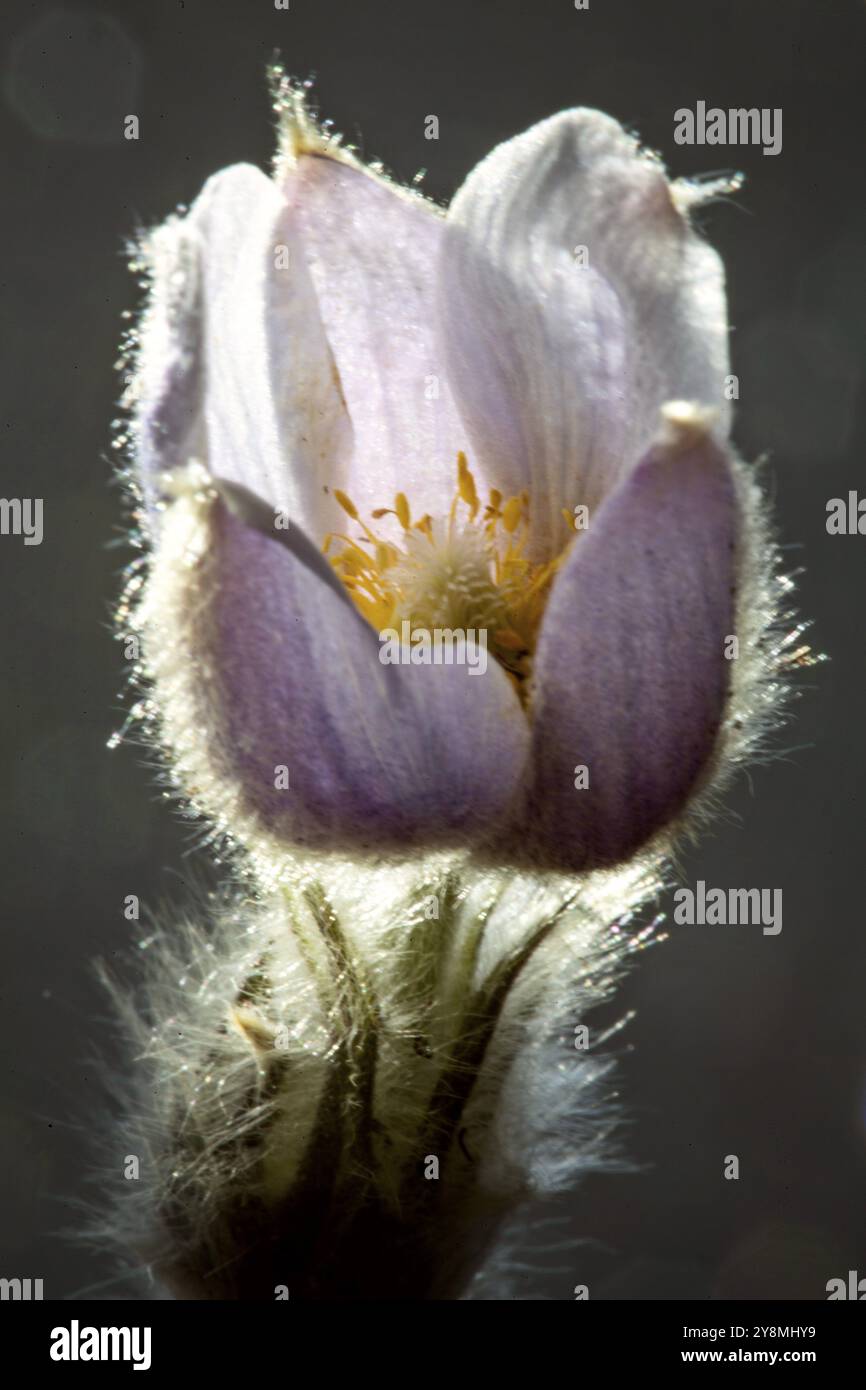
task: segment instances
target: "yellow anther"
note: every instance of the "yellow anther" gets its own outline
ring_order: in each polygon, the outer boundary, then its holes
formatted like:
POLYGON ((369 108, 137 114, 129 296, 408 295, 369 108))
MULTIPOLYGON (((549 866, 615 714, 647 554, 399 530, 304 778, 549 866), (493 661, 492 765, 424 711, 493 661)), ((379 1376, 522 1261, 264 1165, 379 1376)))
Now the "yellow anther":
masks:
POLYGON ((468 466, 465 454, 462 450, 458 454, 458 489, 460 497, 470 508, 472 520, 474 520, 479 504, 474 478, 468 466))
POLYGON ((489 506, 494 512, 498 513, 502 500, 502 494, 497 488, 491 488, 489 496, 490 500, 489 506))
POLYGON ((507 532, 512 533, 515 531, 522 517, 524 508, 522 498, 520 497, 511 497, 505 504, 502 515, 503 525, 507 532))
POLYGON ((394 503, 396 514, 404 530, 408 530, 410 526, 410 510, 408 501, 405 495, 401 492, 396 495, 394 503))
POLYGON ((333 495, 338 503, 349 516, 354 520, 358 520, 358 513, 356 507, 342 490, 335 488, 333 491, 333 495))

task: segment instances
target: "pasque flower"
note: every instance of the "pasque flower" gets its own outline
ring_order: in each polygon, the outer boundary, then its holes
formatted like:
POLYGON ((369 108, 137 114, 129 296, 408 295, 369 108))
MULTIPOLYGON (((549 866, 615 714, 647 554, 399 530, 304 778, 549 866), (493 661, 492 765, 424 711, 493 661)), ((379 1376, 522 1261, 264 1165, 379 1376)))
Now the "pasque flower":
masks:
POLYGON ((205 812, 220 819, 230 785, 235 819, 283 844, 353 849, 487 841, 564 869, 618 861, 679 815, 717 755, 732 679, 724 643, 737 630, 736 601, 745 537, 728 443, 727 330, 721 261, 688 222, 695 187, 669 183, 660 164, 612 119, 592 110, 565 111, 498 148, 472 172, 446 214, 358 164, 297 112, 275 179, 241 165, 211 179, 187 215, 155 238, 156 288, 143 338, 137 414, 139 464, 149 500, 173 497, 156 527, 164 553, 200 534, 200 558, 172 574, 173 598, 161 592, 158 606, 192 612, 186 645, 165 641, 164 679, 180 682, 175 660, 187 668, 182 758, 205 812), (408 619, 414 629, 484 630, 492 657, 483 674, 468 666, 381 665, 376 633, 408 619), (588 786, 575 790, 575 767, 586 766, 588 786), (288 768, 289 787, 274 785, 276 767, 288 768))
POLYGON ((244 893, 223 912, 214 940, 190 928, 174 952, 193 957, 179 993, 174 955, 162 971, 143 1036, 163 1089, 149 1126, 162 1182, 152 1204, 171 1239, 157 1258, 177 1288, 253 1297, 286 1272, 309 1296, 401 1284, 409 1248, 415 1290, 460 1288, 478 1233, 533 1190, 558 1186, 604 1155, 599 1133, 573 1135, 574 1097, 591 1095, 605 1066, 573 1055, 566 1075, 546 1051, 553 1029, 605 996, 628 950, 627 913, 656 889, 673 841, 766 723, 797 629, 776 636, 778 590, 754 481, 730 449, 726 305, 720 259, 691 226, 690 212, 719 186, 677 182, 612 119, 592 110, 564 111, 497 148, 469 176, 446 212, 366 166, 311 121, 297 88, 279 86, 283 139, 273 178, 242 165, 212 177, 192 207, 143 242, 150 297, 137 337, 129 400, 141 523, 150 551, 146 575, 134 570, 120 618, 143 636, 143 705, 186 800, 236 853, 244 893), (418 660, 423 633, 463 634, 446 662, 418 660), (402 633, 406 660, 383 665, 380 634, 402 633), (444 1166, 432 1207, 418 1169, 433 1158, 444 1166))

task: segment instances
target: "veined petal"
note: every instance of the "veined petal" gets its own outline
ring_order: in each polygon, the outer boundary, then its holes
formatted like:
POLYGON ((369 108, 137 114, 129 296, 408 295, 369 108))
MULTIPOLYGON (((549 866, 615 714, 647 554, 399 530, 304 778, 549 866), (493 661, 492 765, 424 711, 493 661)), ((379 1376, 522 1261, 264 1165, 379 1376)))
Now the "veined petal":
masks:
POLYGON ((204 292, 207 315, 207 465, 212 475, 242 484, 290 515, 292 523, 322 535, 337 514, 323 491, 323 470, 340 483, 352 448, 351 424, 339 388, 333 357, 318 314, 317 304, 282 191, 254 167, 237 166, 213 178, 202 193, 208 205, 202 219, 204 240, 204 292))
POLYGON ((440 310, 449 374, 475 453, 507 493, 531 488, 535 553, 553 553, 562 543, 561 509, 584 503, 592 510, 651 444, 659 407, 669 399, 685 399, 719 408, 719 434, 725 434, 724 376, 727 370, 727 329, 722 266, 714 251, 692 231, 664 171, 610 116, 579 108, 554 116, 495 149, 470 175, 450 207, 440 255, 440 310))
POLYGON ((333 360, 318 315, 317 305, 281 190, 258 169, 240 164, 210 178, 186 218, 172 218, 150 238, 151 298, 141 328, 141 348, 135 382, 137 468, 148 502, 160 495, 160 476, 198 459, 216 477, 226 478, 253 489, 297 523, 321 535, 334 521, 338 510, 322 491, 321 471, 340 482, 351 451, 351 426, 337 382, 333 360))
POLYGON ((167 507, 141 616, 145 647, 168 744, 173 750, 180 781, 210 820, 247 844, 305 845, 334 850, 367 848, 384 851, 430 844, 457 844, 483 837, 501 820, 521 779, 529 738, 525 717, 505 674, 493 659, 477 674, 470 665, 382 665, 377 635, 360 617, 312 542, 302 535, 274 530, 269 506, 228 485, 216 499, 208 487, 183 493, 167 507))
POLYGON ((678 814, 709 761, 725 706, 730 670, 725 641, 733 633, 737 514, 732 473, 724 450, 708 435, 683 432, 680 438, 655 446, 602 506, 557 578, 544 620, 534 668, 533 742, 529 791, 515 835, 546 863, 565 869, 581 869, 622 860, 678 814), (588 785, 580 787, 580 768, 588 773, 588 785))
POLYGON ((466 446, 466 436, 456 411, 435 326, 435 275, 444 219, 421 200, 335 158, 303 154, 287 178, 291 220, 299 238, 354 431, 354 445, 347 483, 332 470, 321 481, 342 486, 365 516, 375 507, 391 506, 398 491, 407 494, 416 516, 445 514, 453 498, 457 453, 466 446))

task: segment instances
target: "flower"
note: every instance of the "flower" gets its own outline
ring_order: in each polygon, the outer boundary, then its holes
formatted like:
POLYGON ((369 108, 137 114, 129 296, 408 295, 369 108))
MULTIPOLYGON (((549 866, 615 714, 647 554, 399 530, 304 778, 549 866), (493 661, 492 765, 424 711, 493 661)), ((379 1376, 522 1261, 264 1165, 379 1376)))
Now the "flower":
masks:
POLYGON ((123 1009, 144 1065, 126 1123, 142 1134, 144 1179, 134 1207, 115 1214, 116 1233, 182 1296, 322 1298, 512 1296, 509 1245, 526 1259, 526 1200, 614 1162, 602 1032, 583 1055, 573 1025, 604 1000, 656 925, 633 928, 633 912, 660 890, 673 843, 776 713, 786 667, 804 662, 800 627, 779 628, 781 593, 757 484, 729 446, 727 334, 721 263, 690 225, 690 211, 719 186, 674 183, 613 119, 590 110, 562 112, 495 150, 470 176, 446 213, 364 165, 310 120, 300 91, 280 80, 283 141, 273 178, 243 165, 211 178, 190 211, 154 231, 137 253, 149 287, 127 400, 147 564, 132 566, 118 625, 142 638, 140 715, 167 753, 176 786, 232 849, 236 886, 169 934, 155 932, 144 999, 123 1009))
POLYGON ((153 290, 142 328, 134 389, 136 462, 154 539, 150 586, 140 614, 162 724, 183 788, 216 826, 246 843, 378 852, 467 844, 493 856, 571 871, 618 863, 673 827, 725 764, 725 743, 742 711, 728 641, 742 631, 750 570, 749 484, 728 446, 727 330, 721 261, 690 225, 689 211, 707 190, 667 180, 662 166, 611 118, 586 108, 562 112, 497 148, 470 174, 446 213, 367 168, 312 123, 296 91, 283 88, 284 142, 274 178, 240 165, 212 177, 189 212, 154 233, 147 248, 153 290), (382 665, 377 631, 466 633, 463 663, 382 665), (472 640, 490 648, 485 668, 471 662, 472 640))

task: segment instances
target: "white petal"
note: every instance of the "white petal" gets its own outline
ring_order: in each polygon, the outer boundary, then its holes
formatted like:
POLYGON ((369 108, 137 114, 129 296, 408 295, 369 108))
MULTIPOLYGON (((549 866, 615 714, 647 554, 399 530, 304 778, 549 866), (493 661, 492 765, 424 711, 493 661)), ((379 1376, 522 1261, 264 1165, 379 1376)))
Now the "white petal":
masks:
POLYGON ((580 108, 554 116, 494 150, 471 174, 451 205, 440 261, 440 307, 450 378, 475 451, 504 492, 531 487, 535 552, 557 550, 565 538, 561 510, 583 503, 593 509, 619 477, 637 462, 654 435, 660 405, 673 398, 719 407, 719 433, 726 430, 727 331, 722 266, 714 251, 692 232, 657 161, 639 152, 637 142, 609 117, 580 108))
POLYGON ((351 451, 351 426, 337 383, 333 359, 318 314, 317 305, 282 191, 253 166, 234 166, 211 179, 202 192, 203 292, 206 321, 206 370, 207 466, 214 476, 238 482, 289 513, 290 522, 321 536, 330 519, 323 504, 322 471, 340 478, 351 451))
POLYGON ((421 201, 352 166, 327 157, 302 156, 287 183, 293 223, 299 237, 353 427, 354 443, 348 482, 331 472, 326 481, 344 487, 363 515, 376 507, 391 506, 398 490, 407 494, 414 516, 445 514, 456 491, 456 454, 468 441, 455 407, 436 330, 436 270, 444 220, 421 201))

